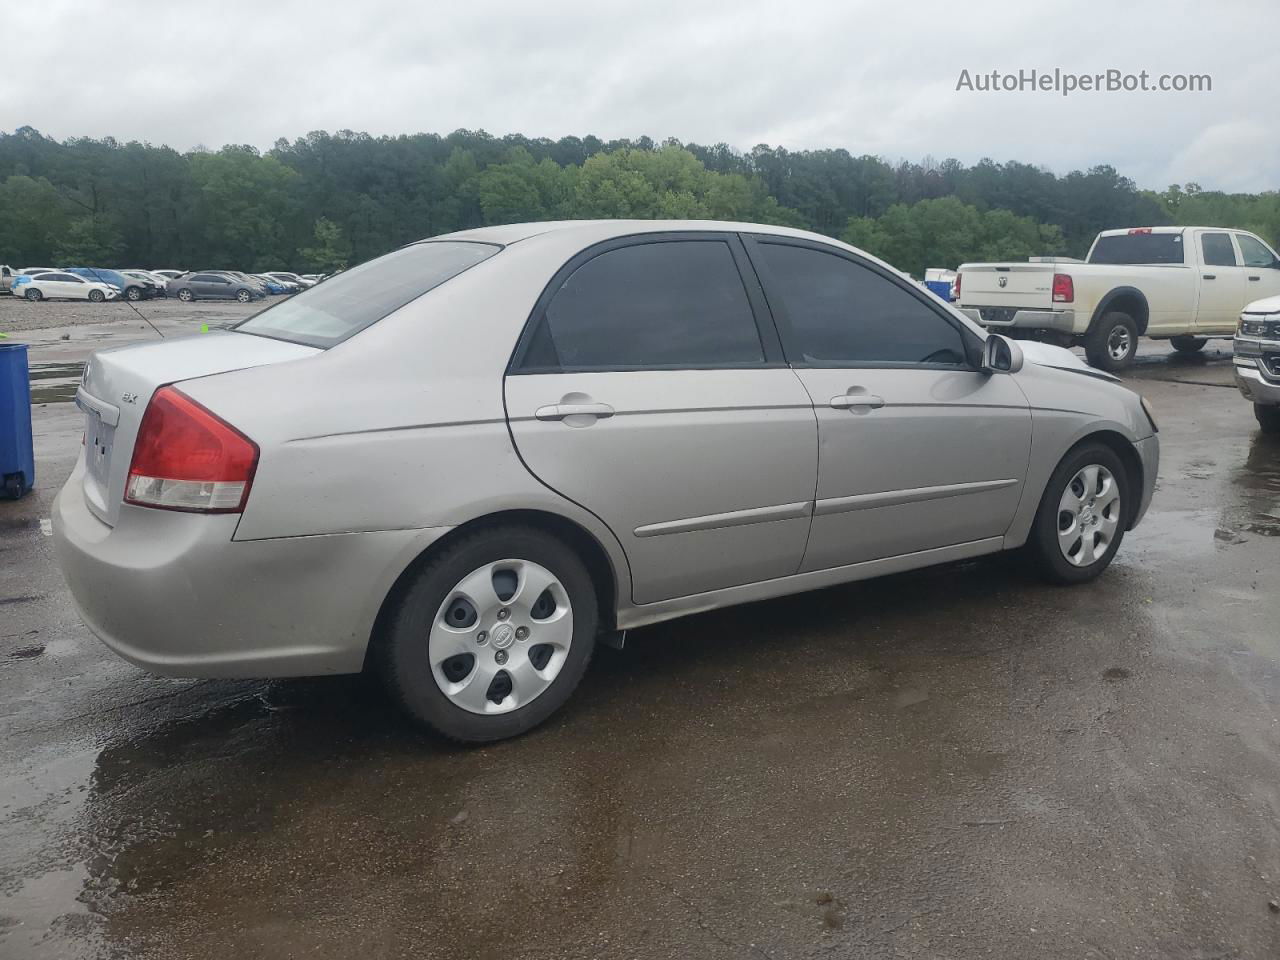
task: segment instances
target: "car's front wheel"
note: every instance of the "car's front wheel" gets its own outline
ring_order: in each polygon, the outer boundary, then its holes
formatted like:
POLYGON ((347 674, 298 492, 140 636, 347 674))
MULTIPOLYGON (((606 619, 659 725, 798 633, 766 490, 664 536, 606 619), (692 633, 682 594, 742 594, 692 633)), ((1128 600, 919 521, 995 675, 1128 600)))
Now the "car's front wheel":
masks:
POLYGON ((139 288, 130 286, 125 290, 125 295, 128 300, 136 302, 142 298, 142 292, 139 288))
POLYGON ((593 651, 598 619, 597 602, 590 575, 579 557, 564 543, 531 527, 507 526, 479 530, 448 545, 418 572, 403 594, 374 653, 387 688, 413 718, 449 739, 470 744, 517 736, 540 724, 567 700, 583 676, 593 651))
POLYGON ((1280 406, 1272 405, 1254 404, 1254 411, 1261 430, 1265 434, 1280 434, 1280 406))
POLYGON ((236 294, 236 299, 242 303, 248 303, 252 298, 252 293, 246 289, 241 289, 236 294))
POLYGON ((1102 443, 1086 442, 1071 451, 1056 468, 1045 489, 1028 543, 1045 575, 1054 582, 1066 584, 1081 583, 1097 577, 1111 562, 1123 539, 1130 507, 1130 484, 1124 465, 1112 449, 1102 443))
POLYGON ((88 294, 88 298, 91 302, 100 303, 105 300, 105 294, 100 290, 90 290, 88 294))

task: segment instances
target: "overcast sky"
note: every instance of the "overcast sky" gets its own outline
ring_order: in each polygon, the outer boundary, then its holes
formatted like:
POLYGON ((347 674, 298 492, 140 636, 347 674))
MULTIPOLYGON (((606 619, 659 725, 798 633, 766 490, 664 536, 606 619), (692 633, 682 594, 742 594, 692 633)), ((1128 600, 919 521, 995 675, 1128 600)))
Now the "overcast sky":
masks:
POLYGON ((1128 0, 1027 3, 764 0, 611 2, 378 0, 225 0, 199 5, 178 0, 46 0, 26 14, 9 8, 0 63, 0 131, 30 125, 53 137, 112 136, 186 148, 233 142, 269 147, 277 138, 344 128, 376 134, 482 128, 494 134, 648 136, 749 148, 760 141, 793 149, 831 147, 901 159, 1022 160, 1060 172, 1108 162, 1146 188, 1195 181, 1207 188, 1254 191, 1280 188, 1280 57, 1276 45, 1280 6, 1275 0, 1222 0, 1214 5, 1128 0), (1212 93, 980 93, 955 90, 960 73, 1033 69, 1091 73, 1108 69, 1212 75, 1212 93))

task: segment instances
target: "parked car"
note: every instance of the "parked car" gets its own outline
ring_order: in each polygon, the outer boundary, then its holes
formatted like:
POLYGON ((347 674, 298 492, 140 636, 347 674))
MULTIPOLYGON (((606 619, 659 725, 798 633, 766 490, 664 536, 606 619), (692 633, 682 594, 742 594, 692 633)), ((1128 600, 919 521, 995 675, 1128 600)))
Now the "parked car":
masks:
POLYGON ((289 293, 297 292, 298 288, 293 284, 287 284, 269 276, 261 275, 251 275, 265 286, 268 293, 274 295, 281 295, 289 293))
POLYGON ((154 298, 158 291, 158 285, 154 281, 127 276, 116 270, 94 267, 69 267, 64 272, 76 274, 86 279, 112 285, 119 289, 123 298, 131 301, 135 301, 154 298))
POLYGON ((241 302, 248 302, 262 298, 266 295, 259 285, 234 278, 225 274, 212 272, 198 272, 169 281, 169 293, 185 303, 198 299, 235 299, 241 302))
POLYGON ((164 277, 167 280, 175 279, 188 273, 190 271, 169 269, 158 269, 149 271, 153 274, 164 277))
POLYGON ((62 268, 48 267, 25 267, 19 273, 19 275, 27 275, 29 276, 42 273, 51 272, 62 268))
POLYGON ((0 265, 0 293, 6 293, 10 292, 16 272, 13 268, 7 265, 0 265))
POLYGON ((315 285, 314 281, 308 280, 301 276, 296 274, 285 272, 273 271, 268 273, 269 276, 297 284, 300 289, 307 289, 315 285))
POLYGON ((168 278, 143 269, 135 268, 119 271, 126 276, 152 283, 156 288, 155 295, 161 297, 167 296, 167 288, 168 278))
POLYGON ((25 299, 32 301, 51 299, 80 299, 98 302, 115 299, 120 295, 120 290, 113 285, 105 282, 88 280, 75 274, 64 271, 52 271, 25 276, 23 284, 16 288, 25 299))
POLYGON ((992 330, 1069 345, 1082 344, 1092 366, 1113 371, 1132 363, 1140 336, 1170 340, 1176 350, 1190 353, 1203 349, 1208 337, 1233 336, 1241 310, 1247 302, 1280 293, 1280 256, 1260 238, 1243 230, 1197 227, 1147 227, 1099 232, 1085 262, 971 263, 959 267, 958 304, 972 318, 992 330))
POLYGON ((1025 546, 1051 581, 1077 584, 1101 574, 1151 501, 1160 447, 1150 409, 1138 395, 1059 348, 990 334, 880 261, 831 238, 783 227, 689 221, 582 221, 483 228, 416 243, 342 273, 223 332, 103 351, 90 358, 77 399, 85 414, 86 450, 51 508, 56 553, 87 624, 118 654, 155 672, 182 676, 255 677, 376 671, 411 716, 457 741, 490 741, 524 732, 552 714, 581 680, 598 638, 682 615, 1025 546))
POLYGON ((1280 295, 1256 301, 1247 305, 1240 317, 1233 345, 1233 361, 1235 381, 1244 398, 1254 404, 1255 415, 1262 431, 1269 434, 1280 434, 1280 295))

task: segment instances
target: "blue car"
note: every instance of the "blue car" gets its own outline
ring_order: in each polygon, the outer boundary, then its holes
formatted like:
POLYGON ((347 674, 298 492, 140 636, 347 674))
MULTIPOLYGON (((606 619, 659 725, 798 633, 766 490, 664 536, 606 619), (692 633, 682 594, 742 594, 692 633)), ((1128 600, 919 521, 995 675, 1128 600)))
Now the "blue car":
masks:
POLYGON ((119 289, 122 297, 131 301, 154 298, 159 291, 156 284, 126 276, 114 270, 103 268, 79 267, 69 267, 65 271, 89 279, 111 284, 119 289))

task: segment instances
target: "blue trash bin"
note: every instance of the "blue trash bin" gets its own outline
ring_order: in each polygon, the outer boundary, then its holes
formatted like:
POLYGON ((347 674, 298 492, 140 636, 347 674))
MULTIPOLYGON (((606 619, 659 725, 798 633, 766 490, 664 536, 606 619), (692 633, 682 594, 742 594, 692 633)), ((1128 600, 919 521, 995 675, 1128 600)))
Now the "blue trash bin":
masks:
POLYGON ((27 344, 0 344, 0 497, 20 498, 34 486, 35 476, 27 344))

